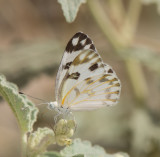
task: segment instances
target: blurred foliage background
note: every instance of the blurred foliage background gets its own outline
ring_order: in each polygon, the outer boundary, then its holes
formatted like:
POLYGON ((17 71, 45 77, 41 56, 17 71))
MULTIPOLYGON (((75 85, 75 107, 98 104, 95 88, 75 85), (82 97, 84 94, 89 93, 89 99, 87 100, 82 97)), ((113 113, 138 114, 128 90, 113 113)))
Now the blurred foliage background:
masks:
MULTIPOLYGON (((75 20, 71 23, 66 22, 60 5, 57 1, 49 0, 0 0, 0 72, 4 74, 8 80, 17 84, 24 93, 50 101, 54 101, 54 90, 56 73, 67 42, 76 32, 81 31, 89 35, 94 42, 98 50, 104 61, 113 67, 120 79, 122 84, 122 89, 121 98, 117 106, 90 112, 74 112, 78 125, 75 136, 86 140, 90 140, 93 144, 97 144, 102 146, 109 152, 125 151, 133 157, 160 157, 160 43, 160 25, 159 2, 151 0, 89 0, 81 6, 75 20)), ((20 132, 13 114, 6 103, 0 98, 0 157, 20 156, 20 132)), ((35 127, 47 125, 49 120, 53 123, 54 113, 47 110, 45 106, 39 106, 40 112, 39 119, 35 127)), ((57 150, 62 149, 59 147, 53 148, 57 150)), ((32 100, 37 104, 40 102, 32 100)))

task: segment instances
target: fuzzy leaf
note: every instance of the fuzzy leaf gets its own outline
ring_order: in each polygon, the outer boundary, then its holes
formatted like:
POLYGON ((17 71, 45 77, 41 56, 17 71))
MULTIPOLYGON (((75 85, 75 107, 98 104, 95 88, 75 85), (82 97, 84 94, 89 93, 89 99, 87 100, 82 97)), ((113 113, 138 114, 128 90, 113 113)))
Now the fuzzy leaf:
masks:
POLYGON ((67 157, 84 157, 82 156, 87 157, 99 157, 97 156, 104 157, 130 157, 125 153, 121 153, 111 154, 107 154, 103 148, 99 146, 92 146, 90 142, 88 141, 82 141, 79 139, 75 139, 72 145, 69 146, 64 148, 64 149, 60 152, 62 156, 67 157))
POLYGON ((80 154, 78 155, 72 156, 75 157, 84 157, 84 155, 80 154))
POLYGON ((29 152, 28 156, 34 155, 35 156, 37 155, 45 152, 47 148, 50 144, 54 144, 56 143, 55 140, 55 136, 53 130, 52 130, 48 128, 38 128, 38 130, 30 134, 29 138, 28 139, 28 154, 29 152))
POLYGON ((0 94, 8 103, 11 108, 17 119, 22 132, 24 134, 32 131, 34 122, 36 121, 38 110, 31 101, 30 101, 25 97, 20 95, 18 91, 18 89, 16 85, 7 81, 6 81, 5 77, 1 74, 0 75, 0 94))
POLYGON ((61 5, 63 12, 64 15, 66 19, 66 21, 70 23, 74 21, 76 17, 78 10, 81 4, 86 2, 86 0, 58 0, 58 1, 61 5))
POLYGON ((57 152, 49 151, 51 152, 46 152, 43 154, 37 157, 63 157, 57 152))

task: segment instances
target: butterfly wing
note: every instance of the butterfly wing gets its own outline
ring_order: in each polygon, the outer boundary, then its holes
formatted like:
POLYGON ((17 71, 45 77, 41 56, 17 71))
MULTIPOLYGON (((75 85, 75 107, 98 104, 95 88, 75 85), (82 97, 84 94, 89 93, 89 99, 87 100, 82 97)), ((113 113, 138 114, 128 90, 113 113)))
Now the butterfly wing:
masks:
POLYGON ((79 32, 74 35, 67 45, 66 50, 62 59, 56 81, 57 86, 56 88, 56 92, 58 104, 65 107, 69 107, 73 110, 85 110, 96 109, 105 106, 110 105, 114 105, 118 101, 120 93, 120 81, 111 67, 103 62, 100 56, 97 52, 93 43, 88 36, 84 34, 79 32))
POLYGON ((112 70, 110 66, 104 64, 99 54, 94 52, 93 50, 83 50, 74 60, 71 65, 67 73, 64 83, 62 84, 61 97, 61 105, 67 107, 69 107, 73 110, 87 110, 96 109, 101 107, 108 106, 116 104, 119 98, 120 92, 120 82, 114 71, 112 70))
POLYGON ((79 54, 82 50, 87 49, 91 49, 97 52, 97 51, 91 39, 85 34, 81 32, 78 32, 71 38, 67 45, 63 56, 61 62, 57 75, 56 80, 56 86, 55 91, 56 95, 56 99, 59 103, 60 99, 59 94, 61 92, 60 85, 61 85, 68 70, 70 66, 73 61, 79 54))

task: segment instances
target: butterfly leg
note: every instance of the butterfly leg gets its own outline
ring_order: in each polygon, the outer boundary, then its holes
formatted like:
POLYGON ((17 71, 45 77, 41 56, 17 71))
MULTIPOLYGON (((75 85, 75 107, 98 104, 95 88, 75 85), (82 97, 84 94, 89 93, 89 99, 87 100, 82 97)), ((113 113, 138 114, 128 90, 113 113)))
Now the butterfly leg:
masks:
POLYGON ((54 121, 56 125, 57 121, 57 119, 61 119, 59 118, 62 114, 61 113, 57 113, 54 117, 54 121))
MULTIPOLYGON (((71 112, 69 112, 69 116, 72 117, 70 119, 74 121, 74 122, 76 122, 74 114, 71 112)), ((75 125, 74 132, 75 132, 77 128, 77 124, 75 123, 75 125)))
POLYGON ((56 125, 57 121, 58 114, 54 116, 54 121, 56 125))

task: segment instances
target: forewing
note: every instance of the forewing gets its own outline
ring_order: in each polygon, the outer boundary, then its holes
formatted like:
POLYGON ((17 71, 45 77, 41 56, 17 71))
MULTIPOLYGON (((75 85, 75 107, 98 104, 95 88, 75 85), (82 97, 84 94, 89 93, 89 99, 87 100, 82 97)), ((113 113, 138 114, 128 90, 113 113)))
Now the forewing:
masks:
POLYGON ((118 78, 112 68, 108 65, 103 63, 103 62, 99 54, 94 52, 93 50, 83 50, 74 60, 71 65, 68 71, 67 72, 66 76, 61 88, 61 105, 67 107, 71 107, 71 109, 76 110, 87 110, 96 109, 105 106, 110 106, 116 104, 119 98, 121 86, 120 88, 120 82, 118 78))
POLYGON ((80 32, 77 32, 68 43, 63 57, 61 63, 57 76, 56 81, 56 97, 58 104, 65 107, 69 107, 73 110, 88 110, 95 109, 106 106, 110 106, 116 104, 119 98, 121 89, 120 81, 117 76, 115 72, 113 71, 112 67, 104 63, 101 58, 91 40, 88 36, 80 32))
POLYGON ((94 53, 96 52, 92 50, 84 50, 75 58, 66 74, 65 78, 61 85, 60 90, 61 88, 61 93, 60 98, 61 96, 61 102, 62 106, 70 106, 68 105, 70 104, 65 101, 67 96, 68 94, 69 96, 70 92, 74 85, 84 80, 89 77, 100 74, 104 74, 105 72, 104 66, 102 61, 101 58, 98 53, 94 53))
POLYGON ((92 50, 96 52, 94 53, 97 53, 96 49, 91 39, 85 34, 81 32, 78 32, 71 38, 67 45, 63 56, 61 62, 56 79, 56 86, 55 91, 56 95, 56 99, 59 103, 60 99, 59 93, 61 93, 60 85, 64 83, 63 82, 67 72, 71 65, 73 61, 82 51, 83 50, 91 49, 92 50))

